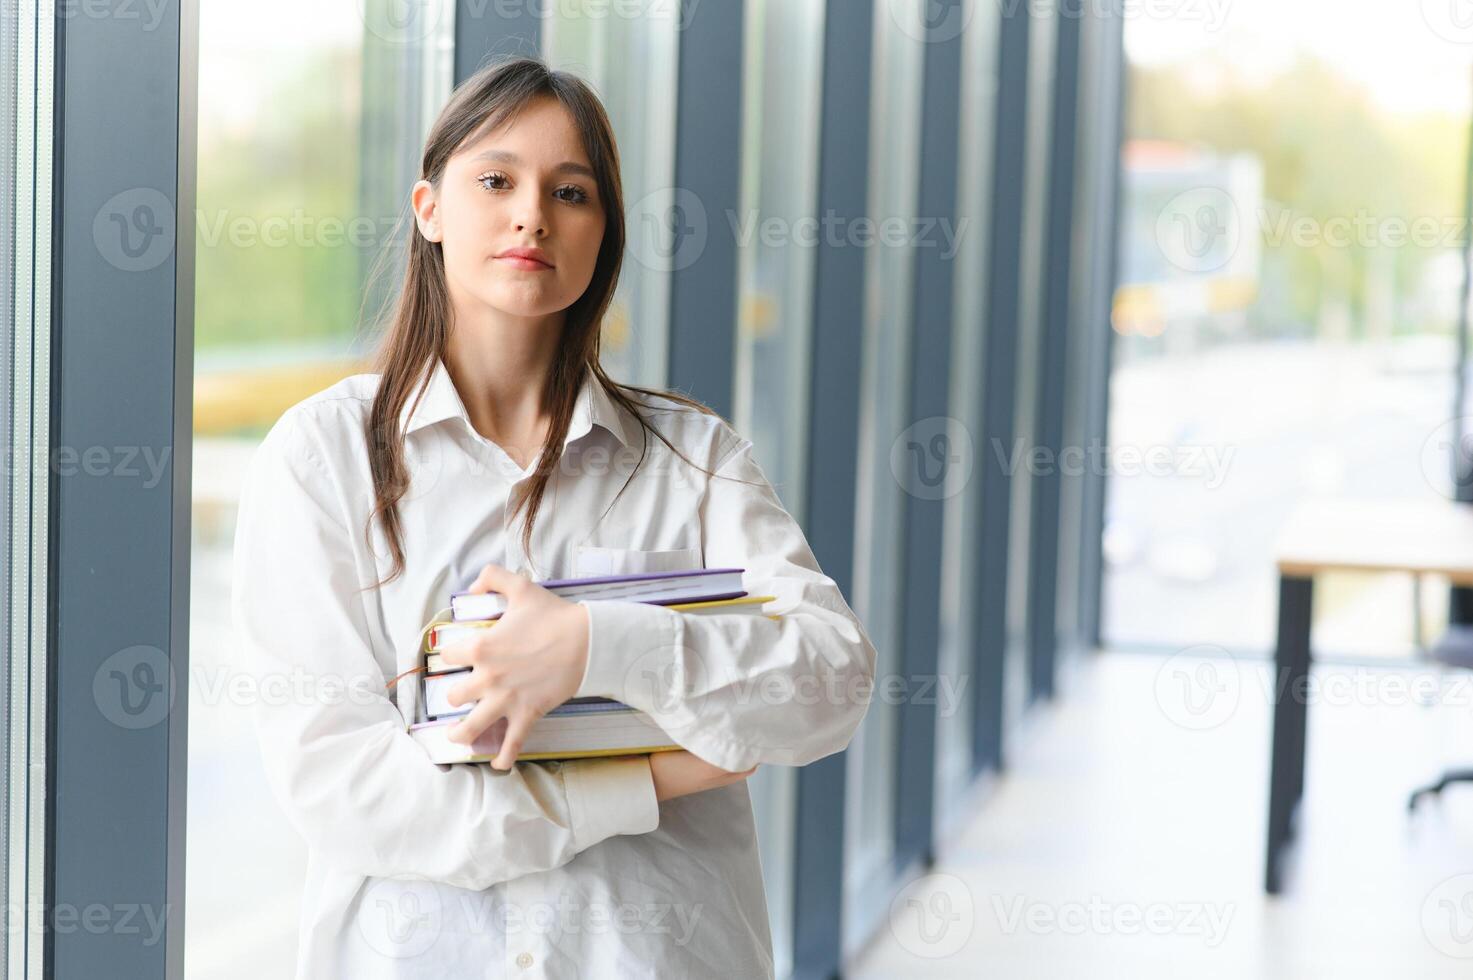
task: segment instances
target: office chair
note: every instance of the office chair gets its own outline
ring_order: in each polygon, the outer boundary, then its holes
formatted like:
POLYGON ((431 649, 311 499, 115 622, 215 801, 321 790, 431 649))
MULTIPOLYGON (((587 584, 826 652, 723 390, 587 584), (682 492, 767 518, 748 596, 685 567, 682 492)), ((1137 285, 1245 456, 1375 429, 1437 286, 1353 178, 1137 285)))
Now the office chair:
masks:
MULTIPOLYGON (((1462 625, 1454 623, 1448 627, 1447 631, 1426 653, 1427 659, 1445 666, 1460 669, 1473 670, 1473 625, 1462 625)), ((1461 767, 1447 770, 1435 781, 1412 792, 1408 800, 1408 811, 1414 811, 1420 801, 1426 798, 1439 796, 1446 787, 1455 783, 1473 782, 1473 767, 1461 767)))

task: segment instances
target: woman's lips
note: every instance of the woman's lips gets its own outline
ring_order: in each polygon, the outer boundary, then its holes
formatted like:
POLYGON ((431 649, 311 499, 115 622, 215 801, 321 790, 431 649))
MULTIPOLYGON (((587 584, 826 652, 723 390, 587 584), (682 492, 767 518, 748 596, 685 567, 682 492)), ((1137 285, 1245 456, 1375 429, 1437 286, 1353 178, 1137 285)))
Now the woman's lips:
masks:
POLYGON ((553 267, 533 259, 515 256, 503 256, 496 259, 515 268, 530 271, 550 271, 553 267))

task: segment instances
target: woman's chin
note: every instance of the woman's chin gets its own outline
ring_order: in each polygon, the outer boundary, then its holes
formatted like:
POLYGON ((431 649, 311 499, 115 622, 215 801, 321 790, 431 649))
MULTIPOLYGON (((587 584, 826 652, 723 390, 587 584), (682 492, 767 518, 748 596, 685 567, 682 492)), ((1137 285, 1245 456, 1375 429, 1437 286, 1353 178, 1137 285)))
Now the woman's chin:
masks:
POLYGON ((529 319, 546 317, 566 308, 570 303, 559 303, 556 297, 552 297, 540 292, 535 295, 529 295, 523 290, 499 290, 486 298, 486 305, 508 316, 529 319))

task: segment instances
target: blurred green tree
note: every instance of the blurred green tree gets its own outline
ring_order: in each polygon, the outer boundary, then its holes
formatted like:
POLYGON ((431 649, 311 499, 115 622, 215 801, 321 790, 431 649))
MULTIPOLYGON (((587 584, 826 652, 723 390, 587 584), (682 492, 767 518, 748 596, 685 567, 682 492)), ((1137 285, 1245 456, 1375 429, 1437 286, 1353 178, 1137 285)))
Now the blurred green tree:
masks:
POLYGON ((1396 114, 1379 105, 1371 94, 1324 62, 1305 56, 1274 78, 1252 81, 1217 72, 1209 86, 1190 66, 1132 67, 1129 79, 1127 138, 1199 143, 1220 153, 1249 152, 1263 162, 1265 206, 1256 221, 1264 240, 1264 281, 1286 286, 1264 291, 1250 316, 1250 326, 1261 333, 1311 333, 1320 327, 1327 306, 1343 306, 1349 315, 1351 336, 1362 337, 1380 328, 1395 333, 1448 332, 1452 327, 1451 317, 1421 296, 1430 263, 1458 249, 1464 237, 1462 174, 1465 160, 1467 121, 1444 112, 1396 114), (1376 322, 1383 308, 1391 315, 1389 325, 1376 322), (1348 227, 1349 243, 1336 240, 1348 227))

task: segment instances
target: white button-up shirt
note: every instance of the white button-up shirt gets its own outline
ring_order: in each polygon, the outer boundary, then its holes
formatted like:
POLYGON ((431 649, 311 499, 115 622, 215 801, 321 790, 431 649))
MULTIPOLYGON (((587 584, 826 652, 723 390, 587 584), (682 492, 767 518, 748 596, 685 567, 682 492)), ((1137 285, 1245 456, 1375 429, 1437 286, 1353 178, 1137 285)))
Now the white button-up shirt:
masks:
POLYGON ((770 977, 773 963, 752 808, 745 782, 657 804, 647 758, 520 763, 505 774, 484 765, 435 765, 409 735, 388 680, 415 665, 422 626, 490 562, 543 578, 704 567, 742 567, 747 592, 777 596, 760 615, 693 616, 634 602, 591 602, 588 668, 578 694, 618 697, 651 714, 681 746, 732 772, 758 764, 801 765, 844 748, 866 710, 876 651, 752 457, 753 447, 721 419, 650 398, 647 419, 690 459, 728 479, 712 478, 684 464, 653 436, 637 470, 642 428, 586 374, 560 461, 534 525, 531 555, 520 550, 522 523, 509 518, 508 494, 532 475, 475 430, 445 366, 437 361, 422 398, 404 408, 405 455, 412 482, 398 506, 406 571, 381 589, 365 588, 389 572, 389 549, 378 519, 364 540, 374 499, 363 429, 379 376, 352 376, 290 408, 268 433, 248 468, 237 524, 232 602, 241 666, 261 693, 252 706, 268 780, 309 850, 296 974, 299 978, 770 977))

